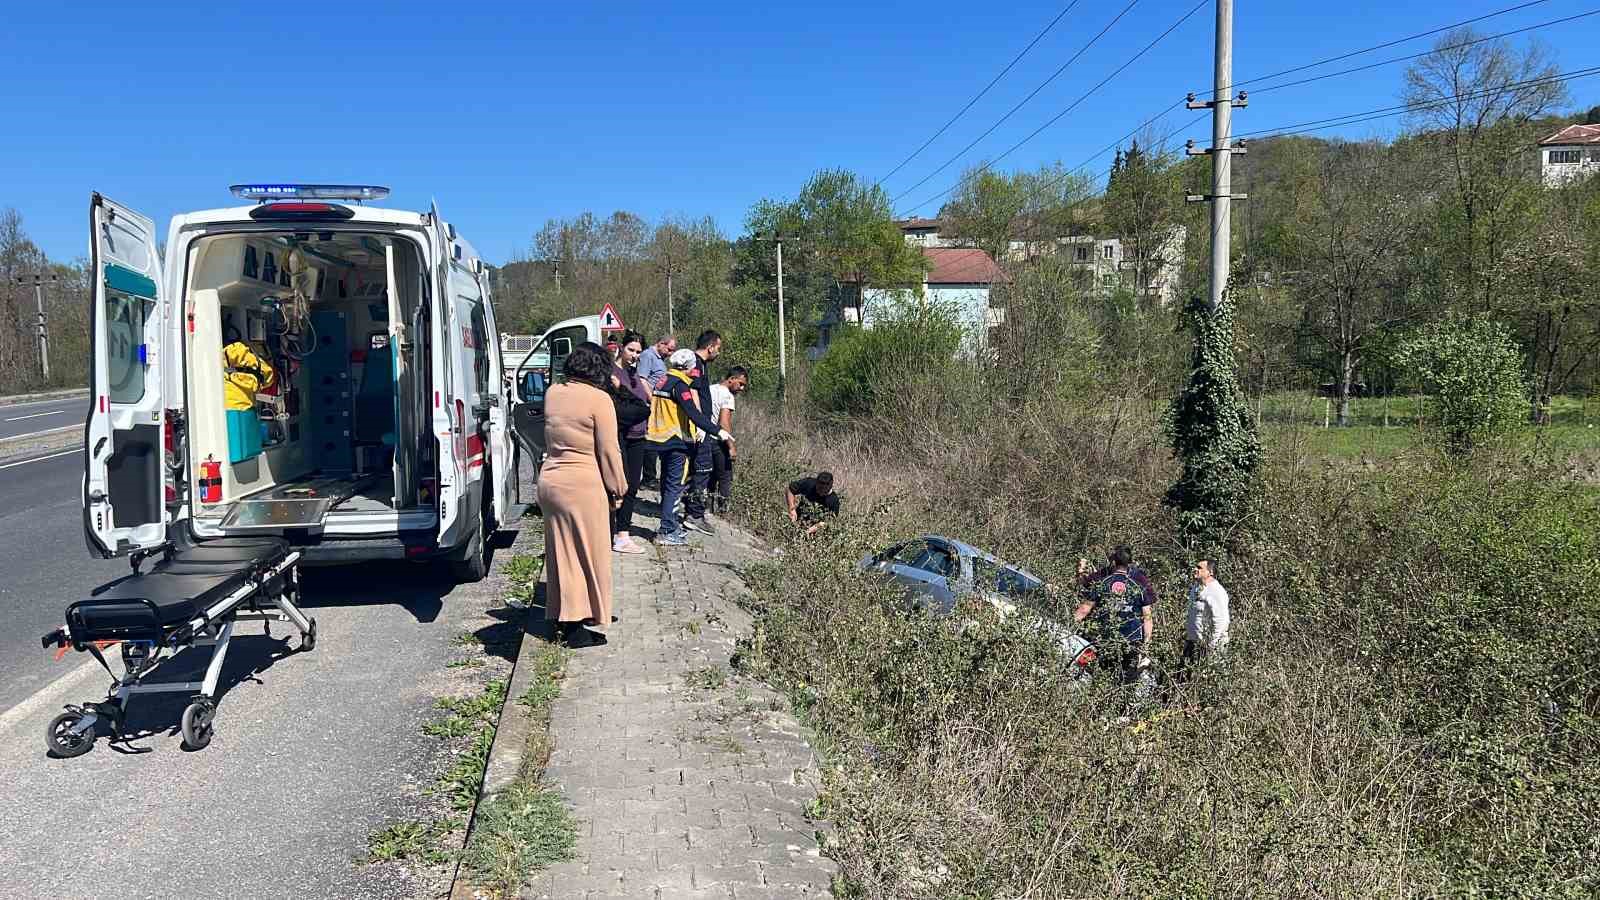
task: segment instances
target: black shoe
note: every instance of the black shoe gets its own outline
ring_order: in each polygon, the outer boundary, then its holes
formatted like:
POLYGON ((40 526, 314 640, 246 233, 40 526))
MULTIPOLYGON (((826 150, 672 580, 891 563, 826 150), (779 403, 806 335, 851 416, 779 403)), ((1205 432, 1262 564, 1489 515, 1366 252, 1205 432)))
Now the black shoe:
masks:
POLYGON ((715 535, 716 531, 704 517, 689 517, 684 520, 684 526, 701 532, 707 535, 715 535))

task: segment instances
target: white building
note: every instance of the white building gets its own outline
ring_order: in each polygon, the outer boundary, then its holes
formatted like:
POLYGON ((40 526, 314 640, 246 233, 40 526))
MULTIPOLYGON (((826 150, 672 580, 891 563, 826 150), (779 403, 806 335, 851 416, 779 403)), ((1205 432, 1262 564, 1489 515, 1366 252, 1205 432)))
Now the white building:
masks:
POLYGON ((1570 125, 1539 143, 1542 182, 1547 187, 1556 187, 1573 179, 1588 176, 1600 171, 1600 125, 1570 125))
POLYGON ((952 312, 968 336, 967 352, 977 352, 989 344, 989 330, 1003 323, 1004 311, 990 305, 992 287, 1009 279, 985 250, 969 248, 925 247, 921 250, 932 266, 923 283, 920 299, 910 287, 867 287, 863 289, 860 320, 863 327, 872 327, 874 321, 890 318, 901 304, 920 303, 952 312))

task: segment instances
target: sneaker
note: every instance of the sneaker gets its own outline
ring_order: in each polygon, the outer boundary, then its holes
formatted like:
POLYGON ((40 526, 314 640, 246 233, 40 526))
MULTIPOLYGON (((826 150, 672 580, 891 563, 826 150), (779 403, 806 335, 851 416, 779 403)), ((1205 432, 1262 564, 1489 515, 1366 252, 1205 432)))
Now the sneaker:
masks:
POLYGON ((704 517, 690 517, 685 519, 684 524, 686 528, 697 530, 707 535, 715 535, 716 531, 704 517))
POLYGON ((686 535, 682 532, 674 532, 669 534, 659 535, 656 539, 657 544, 667 546, 687 546, 689 542, 686 535))
POLYGON ((630 536, 625 535, 614 539, 613 547, 613 551, 617 553, 632 554, 641 554, 645 552, 644 548, 633 541, 630 536))

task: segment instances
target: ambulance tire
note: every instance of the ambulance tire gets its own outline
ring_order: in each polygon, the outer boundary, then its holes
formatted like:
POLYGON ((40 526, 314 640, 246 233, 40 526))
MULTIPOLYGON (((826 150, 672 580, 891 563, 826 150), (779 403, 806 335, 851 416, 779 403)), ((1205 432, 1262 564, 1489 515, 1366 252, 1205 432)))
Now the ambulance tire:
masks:
POLYGON ((474 532, 466 557, 462 560, 450 563, 453 577, 459 583, 474 583, 482 581, 488 575, 489 561, 488 557, 489 543, 487 536, 487 523, 481 519, 479 525, 474 532))

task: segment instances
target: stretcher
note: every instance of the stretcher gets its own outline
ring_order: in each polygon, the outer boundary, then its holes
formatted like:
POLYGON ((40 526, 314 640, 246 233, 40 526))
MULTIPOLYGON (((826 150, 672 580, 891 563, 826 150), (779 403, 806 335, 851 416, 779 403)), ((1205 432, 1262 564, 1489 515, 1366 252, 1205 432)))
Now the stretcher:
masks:
POLYGON ((205 748, 213 736, 218 683, 237 622, 261 621, 270 636, 272 621, 288 621, 300 632, 299 650, 309 651, 316 645, 316 621, 298 609, 300 554, 278 537, 236 537, 180 546, 173 544, 131 557, 133 574, 103 586, 66 609, 64 625, 41 637, 43 647, 90 653, 111 675, 112 683, 105 700, 69 706, 48 725, 46 746, 57 757, 76 757, 92 748, 102 723, 116 740, 121 735, 129 701, 135 693, 194 692, 181 718, 181 732, 188 749, 205 748), (158 666, 189 647, 207 647, 214 648, 202 682, 147 683, 158 666), (104 651, 119 646, 124 671, 121 678, 112 670, 104 651), (148 571, 141 571, 145 562, 155 559, 148 571))

